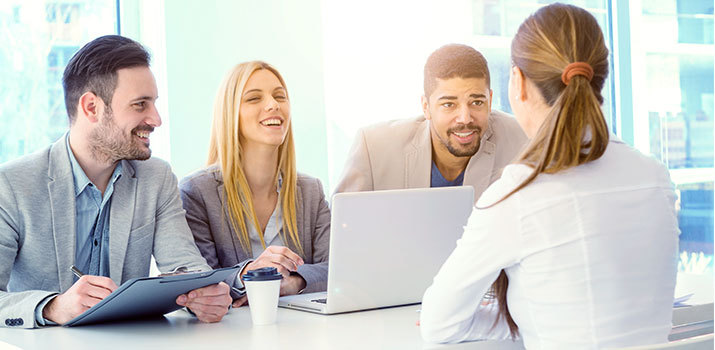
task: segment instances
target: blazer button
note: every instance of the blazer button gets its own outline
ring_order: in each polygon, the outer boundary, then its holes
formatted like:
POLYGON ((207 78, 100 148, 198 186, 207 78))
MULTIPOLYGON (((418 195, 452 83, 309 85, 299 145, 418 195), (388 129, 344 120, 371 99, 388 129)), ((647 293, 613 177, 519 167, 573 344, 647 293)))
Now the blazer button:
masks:
POLYGON ((6 319, 5 321, 5 325, 8 326, 12 325, 11 324, 11 319, 6 319))
POLYGON ((18 318, 17 321, 17 325, 21 326, 25 323, 24 322, 22 318, 18 318))

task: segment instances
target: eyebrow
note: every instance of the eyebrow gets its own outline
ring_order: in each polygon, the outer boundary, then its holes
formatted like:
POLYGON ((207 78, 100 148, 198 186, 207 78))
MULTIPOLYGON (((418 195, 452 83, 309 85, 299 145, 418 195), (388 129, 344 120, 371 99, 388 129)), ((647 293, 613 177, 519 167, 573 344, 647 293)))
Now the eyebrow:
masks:
MULTIPOLYGON (((459 98, 456 96, 446 95, 448 96, 442 96, 438 98, 438 102, 440 100, 456 100, 459 98)), ((469 97, 474 98, 486 98, 486 95, 484 94, 470 94, 469 97)))
POLYGON ((131 100, 130 103, 132 103, 142 101, 147 101, 145 100, 152 101, 158 99, 158 96, 154 97, 155 96, 141 96, 131 100))

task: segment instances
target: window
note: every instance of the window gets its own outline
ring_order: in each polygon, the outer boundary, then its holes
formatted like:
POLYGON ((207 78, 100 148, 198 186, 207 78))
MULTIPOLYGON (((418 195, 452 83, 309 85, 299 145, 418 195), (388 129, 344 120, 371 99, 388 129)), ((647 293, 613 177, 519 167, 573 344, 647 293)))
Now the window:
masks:
POLYGON ((671 177, 678 190, 680 202, 679 220, 680 228, 681 270, 698 273, 713 270, 713 188, 714 170, 713 116, 715 102, 713 98, 715 45, 713 45, 713 1, 697 0, 659 0, 630 3, 631 39, 633 117, 632 144, 644 153, 649 153, 660 160, 671 169, 671 177))
MULTIPOLYGON (((593 14, 601 26, 611 54, 609 79, 603 90, 605 116, 612 131, 635 148, 660 160, 669 168, 679 196, 681 270, 693 272, 713 271, 713 149, 713 72, 715 49, 713 42, 713 0, 669 0, 641 1, 575 0, 566 2, 585 8, 593 14)), ((482 52, 488 60, 494 93, 493 108, 510 112, 507 91, 510 63, 510 43, 522 21, 541 6, 554 1, 533 0, 456 0, 436 3, 413 3, 408 17, 400 6, 382 2, 366 2, 359 6, 324 4, 325 92, 328 146, 329 187, 334 189, 342 172, 353 136, 359 127, 386 120, 415 117, 421 114, 422 70, 428 55, 439 46, 452 42, 469 44, 482 52), (364 26, 364 18, 370 18, 370 26, 364 26)))
POLYGON ((96 1, 86 0, 64 1, 30 1, 13 0, 4 2, 0 6, 0 76, 3 80, 0 89, 0 163, 4 162, 46 147, 66 132, 68 123, 61 80, 64 69, 70 58, 82 45, 100 35, 116 33, 116 1, 108 0, 96 1))

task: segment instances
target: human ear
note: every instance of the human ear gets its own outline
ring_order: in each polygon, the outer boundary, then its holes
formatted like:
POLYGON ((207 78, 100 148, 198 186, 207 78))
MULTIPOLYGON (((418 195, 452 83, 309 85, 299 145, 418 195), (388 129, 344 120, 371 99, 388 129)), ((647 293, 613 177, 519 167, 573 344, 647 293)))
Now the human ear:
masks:
POLYGON ((427 97, 423 95, 421 98, 421 102, 424 116, 427 120, 431 120, 431 116, 429 112, 429 102, 427 97))
POLYGON ((98 121, 99 107, 100 99, 94 93, 90 92, 86 92, 79 98, 78 109, 78 116, 87 118, 91 122, 93 123, 98 121))
POLYGON ((520 101, 526 100, 527 96, 527 92, 526 81, 525 77, 519 67, 513 66, 511 70, 511 81, 515 100, 520 101))

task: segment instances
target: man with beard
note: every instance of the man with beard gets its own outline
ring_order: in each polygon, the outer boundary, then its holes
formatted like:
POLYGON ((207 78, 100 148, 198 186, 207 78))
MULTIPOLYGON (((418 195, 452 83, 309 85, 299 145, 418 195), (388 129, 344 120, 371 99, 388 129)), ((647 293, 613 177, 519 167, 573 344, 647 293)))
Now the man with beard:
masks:
MULTIPOLYGON (((156 108, 157 87, 149 66, 149 54, 140 44, 120 36, 103 36, 87 44, 72 57, 64 72, 63 84, 70 127, 69 132, 48 148, 0 166, 0 318, 5 326, 26 328, 65 323, 99 302, 128 279, 148 276, 152 254, 161 272, 166 272, 180 266, 190 269, 210 270, 195 245, 184 215, 175 177, 167 163, 158 159, 150 159, 149 136, 162 123, 156 108), (70 266, 75 266, 86 275, 78 279, 73 276, 70 266)), ((221 282, 177 297, 177 304, 185 306, 203 322, 217 322, 225 315, 231 302, 228 284, 221 282)))
POLYGON ((500 177, 501 169, 515 157, 526 141, 526 137, 514 118, 502 112, 491 109, 492 93, 490 86, 490 77, 486 60, 478 51, 466 45, 450 44, 440 48, 430 55, 424 68, 424 95, 422 99, 423 117, 385 122, 364 128, 358 132, 336 193, 343 192, 470 185, 474 187, 476 200, 489 185, 500 177))

